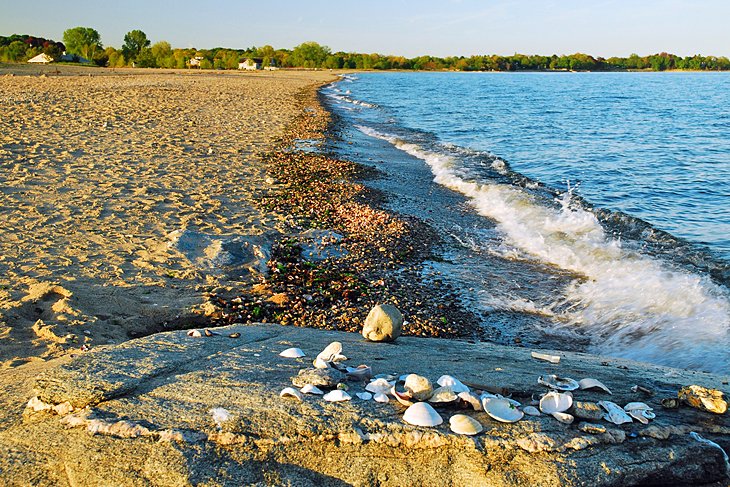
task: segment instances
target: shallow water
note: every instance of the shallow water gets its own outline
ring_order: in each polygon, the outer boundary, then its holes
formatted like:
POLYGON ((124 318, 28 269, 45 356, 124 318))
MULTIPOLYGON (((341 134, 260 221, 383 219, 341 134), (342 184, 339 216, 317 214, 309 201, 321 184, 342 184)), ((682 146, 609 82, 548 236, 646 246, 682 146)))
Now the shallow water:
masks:
POLYGON ((590 74, 383 74, 349 76, 323 91, 344 123, 344 140, 334 148, 347 157, 375 165, 387 175, 374 185, 393 194, 392 208, 426 219, 446 237, 442 261, 431 264, 430 270, 458 287, 484 317, 485 328, 495 328, 504 341, 518 335, 527 343, 574 348, 585 342, 589 351, 676 366, 726 372, 729 364, 730 300, 728 296, 729 208, 730 144, 726 86, 730 76, 697 74, 656 76, 630 73, 590 74))

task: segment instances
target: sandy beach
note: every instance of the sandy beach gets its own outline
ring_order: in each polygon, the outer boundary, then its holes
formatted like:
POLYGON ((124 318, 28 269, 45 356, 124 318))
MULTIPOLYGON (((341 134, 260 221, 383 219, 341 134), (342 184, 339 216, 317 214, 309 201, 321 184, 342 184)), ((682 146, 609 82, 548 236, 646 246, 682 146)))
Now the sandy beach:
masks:
POLYGON ((278 139, 286 126, 312 102, 313 88, 333 78, 328 72, 235 73, 135 70, 112 71, 89 68, 0 66, 0 246, 0 363, 9 368, 40 357, 45 358, 181 326, 195 318, 207 292, 252 278, 248 268, 261 265, 262 256, 256 254, 256 238, 282 230, 282 219, 255 206, 269 183, 258 155, 278 139), (251 255, 232 255, 224 250, 231 241, 251 255))

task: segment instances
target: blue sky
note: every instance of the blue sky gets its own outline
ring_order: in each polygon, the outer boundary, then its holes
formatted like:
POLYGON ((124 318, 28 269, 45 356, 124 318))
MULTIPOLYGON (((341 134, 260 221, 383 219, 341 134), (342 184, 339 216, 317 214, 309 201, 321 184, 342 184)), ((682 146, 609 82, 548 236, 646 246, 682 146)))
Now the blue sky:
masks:
POLYGON ((438 56, 484 54, 566 54, 584 52, 598 56, 625 56, 635 52, 641 55, 665 51, 684 56, 698 53, 730 57, 730 0, 437 0, 295 1, 260 0, 254 1, 131 0, 65 1, 34 0, 27 2, 0 0, 0 35, 23 33, 61 40, 64 29, 78 26, 92 27, 99 31, 105 46, 121 47, 125 33, 134 29, 142 29, 152 41, 166 40, 176 47, 212 48, 221 47, 241 48, 269 44, 277 48, 291 48, 305 41, 313 40, 337 50, 415 56, 429 53, 438 56))

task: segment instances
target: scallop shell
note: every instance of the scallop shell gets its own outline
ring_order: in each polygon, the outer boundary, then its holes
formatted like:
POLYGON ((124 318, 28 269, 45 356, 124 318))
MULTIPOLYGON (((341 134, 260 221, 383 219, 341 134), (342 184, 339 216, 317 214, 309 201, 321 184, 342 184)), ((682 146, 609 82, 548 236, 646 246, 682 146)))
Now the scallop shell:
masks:
POLYGON ((501 422, 510 423, 518 421, 524 416, 524 413, 504 398, 496 398, 486 397, 482 399, 482 404, 485 411, 494 419, 501 422))
POLYGON ((573 416, 567 413, 561 412, 554 412, 550 414, 556 419, 562 423, 567 424, 572 424, 574 420, 573 416))
POLYGON ((436 426, 442 423, 443 420, 439 414, 426 402, 417 402, 409 407, 404 413, 403 420, 411 425, 429 427, 436 426))
POLYGON ((434 390, 432 396, 427 400, 432 403, 448 403, 456 401, 458 398, 457 394, 452 390, 451 386, 443 386, 434 390))
POLYGON ((603 417, 603 419, 612 423, 619 425, 621 424, 633 422, 632 417, 627 414, 626 411, 617 404, 610 401, 601 401, 597 403, 597 404, 604 408, 607 412, 603 417))
POLYGON ((292 347, 285 350, 279 353, 279 356, 289 358, 297 358, 304 357, 306 354, 299 348, 292 347))
POLYGON ((458 434, 465 435, 475 435, 483 431, 483 426, 475 419, 469 416, 461 414, 452 415, 449 421, 451 431, 458 434))
POLYGON ((373 398, 376 402, 383 403, 388 403, 390 399, 388 397, 385 393, 374 393, 373 398))
POLYGON ((471 405, 475 411, 480 411, 483 409, 482 404, 480 398, 470 391, 467 391, 458 393, 458 398, 463 401, 471 405))
POLYGON ((565 377, 560 377, 556 375, 547 375, 545 376, 540 376, 538 379, 538 383, 546 386, 550 388, 558 390, 569 391, 574 390, 579 388, 578 382, 573 379, 565 377))
POLYGON ((433 387, 431 382, 428 378, 415 374, 409 374, 405 379, 404 387, 409 392, 410 396, 417 401, 424 401, 429 399, 433 392, 433 387))
POLYGON ((373 398, 373 394, 372 394, 368 392, 363 392, 359 393, 354 394, 359 398, 363 400, 369 400, 373 398))
POLYGON ((469 387, 465 385, 460 381, 452 376, 448 375, 443 375, 437 380, 437 384, 442 387, 450 386, 453 392, 457 394, 464 392, 469 392, 469 387))
POLYGON ((301 392, 291 387, 285 387, 280 393, 280 397, 294 397, 300 401, 304 400, 301 392))
POLYGON ((373 380, 365 386, 365 390, 375 394, 380 393, 384 394, 388 393, 395 384, 394 382, 390 382, 383 378, 373 380))
POLYGON ((347 401, 351 400, 351 396, 343 390, 339 389, 334 389, 328 393, 323 396, 323 400, 330 402, 336 402, 347 401))
POLYGON ((550 391, 543 396, 540 400, 539 406, 542 413, 549 414, 557 412, 565 412, 572 406, 573 400, 571 395, 554 391, 550 391))
POLYGON ((523 412, 528 415, 533 416, 541 416, 540 412, 536 407, 532 406, 527 406, 523 408, 523 412))
POLYGON ((324 395, 323 391, 317 387, 311 384, 305 384, 300 390, 301 393, 306 394, 324 395))
POLYGON ((603 390, 609 394, 613 394, 611 392, 603 383, 596 379, 592 378, 584 378, 578 382, 580 390, 583 390, 595 388, 599 388, 603 390))

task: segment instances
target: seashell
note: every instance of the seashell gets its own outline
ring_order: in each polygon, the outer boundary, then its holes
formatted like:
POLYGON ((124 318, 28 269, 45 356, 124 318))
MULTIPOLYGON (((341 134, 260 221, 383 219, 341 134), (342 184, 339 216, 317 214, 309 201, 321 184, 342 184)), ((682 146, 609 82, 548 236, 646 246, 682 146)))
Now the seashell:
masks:
POLYGON ((524 413, 504 398, 498 398, 484 397, 482 400, 482 404, 485 411, 494 419, 501 422, 510 423, 520 420, 524 415, 524 413))
POLYGON ((343 383, 338 383, 336 387, 336 389, 342 390, 345 391, 349 390, 349 386, 347 384, 343 383))
POLYGON ((649 411, 653 410, 650 406, 642 402, 631 402, 627 404, 626 404, 623 409, 628 412, 628 411, 635 410, 649 410, 649 411))
POLYGON ((317 356, 313 363, 315 368, 319 368, 320 369, 329 367, 329 363, 345 361, 348 358, 341 354, 342 350, 342 344, 336 341, 331 343, 321 352, 317 356))
POLYGON ((483 426, 475 419, 469 416, 462 414, 454 414, 449 421, 451 431, 458 434, 467 435, 475 435, 483 431, 483 426))
POLYGON ((222 424, 230 420, 232 416, 229 411, 222 407, 218 407, 210 410, 209 412, 211 413, 213 421, 216 423, 218 429, 222 429, 222 424))
POLYGON ((374 393, 373 398, 376 402, 383 403, 388 403, 390 399, 388 397, 385 393, 374 393))
POLYGON ((480 398, 470 391, 467 391, 458 393, 458 398, 463 401, 471 405, 475 411, 479 411, 483 410, 482 405, 480 398))
POLYGON ((597 404, 605 409, 608 412, 602 417, 607 421, 611 422, 618 425, 633 422, 632 417, 628 415, 625 410, 616 404, 610 401, 601 401, 597 403, 597 404))
POLYGON ((374 393, 380 393, 384 394, 388 393, 395 384, 394 382, 390 382, 382 377, 377 379, 373 380, 365 386, 366 391, 374 393))
POLYGON ((317 369, 325 369, 330 368, 329 362, 327 362, 319 358, 316 358, 313 362, 313 366, 317 369))
POLYGON ((560 361, 560 356, 541 353, 532 351, 531 354, 532 357, 537 359, 546 361, 554 364, 558 364, 560 361))
POLYGON ((595 388, 599 388, 603 390, 609 394, 613 394, 611 392, 603 383, 596 379, 592 378, 584 378, 578 382, 580 390, 583 390, 595 388))
POLYGON ((279 356, 289 358, 297 358, 304 357, 305 353, 299 348, 292 347, 285 350, 279 353, 279 356))
POLYGON ((195 338, 201 337, 203 336, 200 330, 194 329, 196 330, 188 330, 187 335, 187 336, 192 337, 197 337, 195 338))
POLYGON ((211 331, 212 330, 206 329, 204 330, 204 334, 206 337, 210 337, 215 335, 219 335, 219 333, 211 331))
POLYGON ((543 396, 540 401, 539 405, 541 413, 550 414, 557 412, 565 412, 571 407, 573 402, 572 398, 569 394, 561 393, 554 391, 550 391, 543 396))
POLYGON ((405 379, 404 387, 409 393, 410 397, 418 401, 424 401, 429 399, 433 392, 433 388, 431 382, 428 378, 415 374, 409 374, 405 379))
POLYGON ((405 392, 401 392, 397 390, 395 386, 393 386, 390 391, 391 395, 395 397, 398 402, 405 406, 410 406, 414 404, 409 394, 405 392))
POLYGON ((237 339, 235 338, 240 338, 241 334, 239 332, 235 332, 228 335, 230 336, 228 337, 232 338, 237 339))
POLYGON ((411 425, 429 427, 437 426, 443 422, 443 420, 439 414, 426 402, 418 402, 407 408, 403 415, 403 420, 411 425))
POLYGON ((677 409, 679 406, 679 399, 677 398, 665 398, 661 400, 661 404, 663 408, 668 409, 677 409))
POLYGON ((301 393, 306 394, 324 395, 323 391, 317 387, 311 384, 305 384, 300 390, 301 393))
POLYGON ((434 390, 431 396, 428 400, 428 402, 435 403, 448 403, 456 401, 459 397, 454 392, 450 386, 443 386, 434 390))
POLYGON ((360 392, 362 393, 357 393, 355 394, 359 399, 366 400, 366 401, 372 399, 373 397, 373 395, 369 392, 360 392))
POLYGON ((372 376, 372 370, 370 366, 364 365, 360 365, 357 367, 346 367, 346 371, 348 376, 355 379, 362 380, 369 380, 372 376))
POLYGON ((601 434, 606 433, 607 429, 605 426, 592 423, 583 422, 578 425, 578 429, 584 432, 592 434, 601 434))
POLYGON ((528 415, 533 416, 540 416, 541 414, 539 410, 536 407, 532 406, 527 406, 523 408, 523 412, 528 415))
POLYGON ((347 401, 351 400, 351 396, 346 392, 340 389, 334 389, 328 393, 323 396, 323 400, 330 402, 338 402, 347 401))
POLYGON ((638 420, 643 424, 648 424, 649 420, 653 419, 657 416, 653 412, 652 408, 646 404, 642 402, 632 402, 624 405, 624 410, 633 418, 638 420))
POLYGON ((300 401, 304 400, 303 399, 302 393, 298 390, 291 387, 285 387, 280 393, 280 397, 287 397, 285 396, 293 397, 299 400, 300 401))
POLYGON ((556 419, 562 423, 567 424, 572 424, 574 420, 573 416, 567 413, 561 412, 554 412, 550 414, 556 419))
POLYGON ((465 385, 460 381, 452 376, 448 375, 443 375, 437 380, 437 384, 442 387, 450 386, 453 392, 457 394, 464 392, 469 392, 469 387, 465 385))
POLYGON ((574 390, 579 388, 578 382, 573 379, 569 378, 560 377, 556 375, 547 375, 545 376, 540 376, 538 379, 538 383, 546 386, 553 389, 565 391, 569 391, 574 390))
POLYGON ((697 385, 692 385, 681 388, 678 392, 678 399, 688 405, 701 410, 717 414, 724 414, 728 407, 727 403, 723 398, 723 393, 715 389, 710 389, 697 385))

